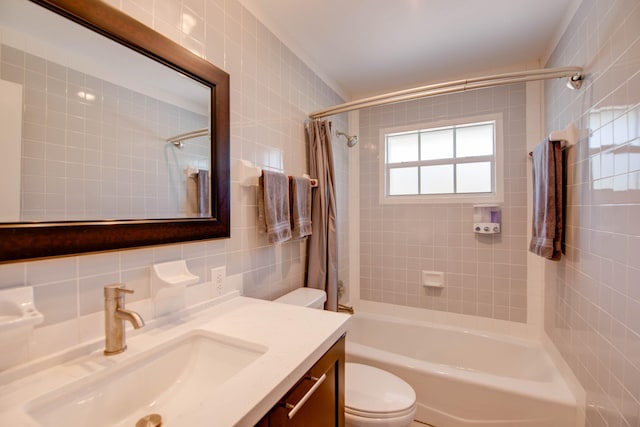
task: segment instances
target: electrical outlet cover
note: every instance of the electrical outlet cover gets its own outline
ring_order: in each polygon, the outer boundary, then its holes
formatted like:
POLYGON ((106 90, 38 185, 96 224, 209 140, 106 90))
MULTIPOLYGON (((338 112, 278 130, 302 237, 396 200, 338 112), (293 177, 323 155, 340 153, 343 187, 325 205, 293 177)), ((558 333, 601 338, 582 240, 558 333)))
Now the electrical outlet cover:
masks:
POLYGON ((225 278, 226 276, 226 268, 225 266, 211 269, 211 274, 212 290, 215 297, 223 295, 225 278))

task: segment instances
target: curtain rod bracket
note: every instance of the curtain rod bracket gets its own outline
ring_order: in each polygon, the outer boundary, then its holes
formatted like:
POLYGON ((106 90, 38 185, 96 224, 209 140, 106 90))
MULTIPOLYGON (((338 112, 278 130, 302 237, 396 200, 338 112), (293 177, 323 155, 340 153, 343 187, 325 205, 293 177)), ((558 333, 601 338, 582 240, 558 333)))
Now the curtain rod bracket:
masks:
POLYGON ((569 77, 567 82, 567 86, 568 88, 573 90, 577 90, 581 88, 584 80, 584 75, 579 72, 569 77))

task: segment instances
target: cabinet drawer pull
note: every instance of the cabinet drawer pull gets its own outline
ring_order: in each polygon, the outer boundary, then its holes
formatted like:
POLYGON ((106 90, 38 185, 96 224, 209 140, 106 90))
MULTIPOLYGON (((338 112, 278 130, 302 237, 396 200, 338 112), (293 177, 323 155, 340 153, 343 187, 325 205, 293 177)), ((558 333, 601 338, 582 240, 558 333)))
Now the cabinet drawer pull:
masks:
POLYGON ((315 383, 299 401, 296 405, 294 405, 289 403, 285 403, 285 407, 291 411, 288 414, 288 419, 292 419, 298 411, 306 402, 313 394, 316 390, 326 379, 326 374, 324 374, 319 378, 313 377, 309 377, 310 380, 315 381, 315 383))

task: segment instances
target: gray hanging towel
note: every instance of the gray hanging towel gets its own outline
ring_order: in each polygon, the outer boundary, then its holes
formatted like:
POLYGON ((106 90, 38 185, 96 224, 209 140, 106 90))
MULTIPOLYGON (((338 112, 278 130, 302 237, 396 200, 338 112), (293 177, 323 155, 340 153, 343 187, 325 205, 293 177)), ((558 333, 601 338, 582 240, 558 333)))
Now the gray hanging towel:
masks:
POLYGON ((533 191, 533 202, 532 235, 529 248, 530 251, 542 257, 552 260, 561 260, 561 249, 563 226, 562 208, 563 204, 562 184, 563 172, 561 142, 545 139, 535 147, 532 153, 533 191))
POLYGON ((290 179, 290 199, 292 234, 292 238, 297 239, 312 235, 311 204, 311 184, 309 179, 304 177, 298 177, 292 176, 290 179))
POLYGON ((262 175, 259 179, 258 196, 258 223, 260 232, 266 232, 269 243, 281 243, 291 238, 291 231, 289 201, 289 181, 287 176, 281 173, 268 171, 263 170, 262 175))

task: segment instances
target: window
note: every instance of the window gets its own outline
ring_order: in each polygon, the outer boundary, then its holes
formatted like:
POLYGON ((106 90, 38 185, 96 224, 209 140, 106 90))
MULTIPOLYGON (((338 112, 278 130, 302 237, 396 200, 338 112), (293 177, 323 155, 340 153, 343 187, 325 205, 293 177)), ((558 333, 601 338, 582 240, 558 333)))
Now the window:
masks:
POLYGON ((381 129, 382 166, 381 198, 384 203, 457 202, 464 201, 473 202, 502 201, 502 176, 501 129, 499 116, 467 119, 456 123, 451 122, 421 125, 410 128, 381 129))

